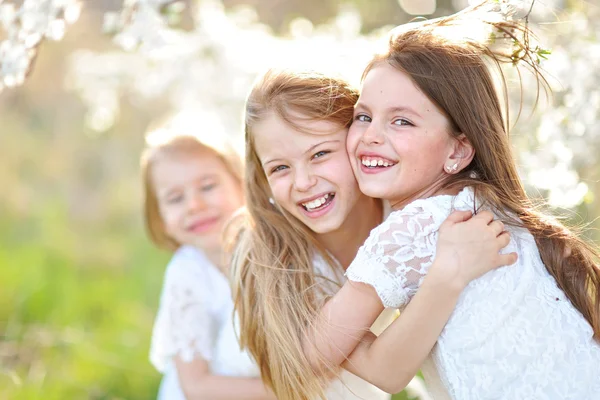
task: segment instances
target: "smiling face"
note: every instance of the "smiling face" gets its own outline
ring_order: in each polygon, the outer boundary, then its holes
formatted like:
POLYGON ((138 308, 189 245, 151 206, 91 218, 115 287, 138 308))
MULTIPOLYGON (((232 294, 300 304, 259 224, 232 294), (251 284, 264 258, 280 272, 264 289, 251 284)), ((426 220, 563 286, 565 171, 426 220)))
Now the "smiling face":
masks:
POLYGON ((208 252, 221 248, 221 232, 225 222, 243 203, 242 190, 239 183, 231 174, 222 160, 210 149, 195 149, 188 151, 159 157, 153 164, 151 170, 151 180, 158 203, 160 214, 166 233, 178 243, 194 246, 208 252))
POLYGON ((352 167, 356 175, 361 191, 369 196, 389 200, 394 208, 398 208, 415 199, 433 195, 448 176, 448 168, 452 169, 455 164, 460 164, 457 154, 461 149, 460 141, 450 136, 448 120, 429 99, 421 92, 408 75, 385 63, 370 70, 364 79, 362 91, 355 109, 354 120, 349 132, 347 145, 352 167))
POLYGON ((347 129, 333 122, 327 121, 302 120, 303 127, 308 133, 293 128, 279 117, 272 113, 253 127, 255 148, 266 176, 275 202, 317 234, 329 233, 341 228, 353 208, 361 196, 349 162, 345 146, 347 133, 347 129))

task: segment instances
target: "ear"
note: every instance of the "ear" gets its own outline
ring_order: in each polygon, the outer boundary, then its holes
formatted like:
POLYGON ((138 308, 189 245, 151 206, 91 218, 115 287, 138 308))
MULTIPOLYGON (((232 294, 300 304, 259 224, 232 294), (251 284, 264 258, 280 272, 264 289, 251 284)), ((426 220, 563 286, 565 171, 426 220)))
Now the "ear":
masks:
POLYGON ((459 172, 470 164, 475 155, 475 150, 465 134, 462 133, 452 139, 452 147, 444 168, 447 173, 454 174, 459 172))

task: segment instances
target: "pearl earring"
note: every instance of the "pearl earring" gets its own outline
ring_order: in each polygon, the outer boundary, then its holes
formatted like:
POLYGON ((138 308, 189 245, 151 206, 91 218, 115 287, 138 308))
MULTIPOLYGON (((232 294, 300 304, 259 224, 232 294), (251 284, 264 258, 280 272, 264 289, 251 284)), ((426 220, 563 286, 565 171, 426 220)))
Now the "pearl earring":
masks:
POLYGON ((448 173, 451 173, 457 171, 458 167, 458 163, 453 164, 455 165, 450 166, 446 166, 446 169, 448 173))

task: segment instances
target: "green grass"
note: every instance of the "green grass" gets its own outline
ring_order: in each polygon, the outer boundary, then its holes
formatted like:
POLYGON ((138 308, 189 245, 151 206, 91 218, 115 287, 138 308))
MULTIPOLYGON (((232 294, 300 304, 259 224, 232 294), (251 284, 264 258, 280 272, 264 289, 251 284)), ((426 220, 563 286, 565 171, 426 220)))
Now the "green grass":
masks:
MULTIPOLYGON (((154 399, 161 377, 148 362, 148 352, 151 329, 158 300, 161 282, 168 255, 152 248, 136 224, 123 224, 82 227, 69 226, 61 213, 49 212, 26 222, 5 217, 0 219, 0 353, 0 398, 25 400, 34 399, 154 399)), ((405 395, 397 395, 394 400, 407 399, 405 395)))

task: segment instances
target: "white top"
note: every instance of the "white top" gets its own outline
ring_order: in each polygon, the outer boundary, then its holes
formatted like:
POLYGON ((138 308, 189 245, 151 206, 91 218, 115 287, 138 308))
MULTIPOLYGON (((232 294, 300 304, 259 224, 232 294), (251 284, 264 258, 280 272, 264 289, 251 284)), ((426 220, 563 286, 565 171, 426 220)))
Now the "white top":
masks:
MULTIPOLYGON (((594 341, 592 328, 566 297, 544 266, 534 239, 527 230, 506 225, 512 237, 509 246, 502 252, 517 252, 519 257, 516 264, 492 271, 470 283, 461 295, 456 307, 423 368, 429 390, 436 399, 447 398, 460 400, 569 399, 600 399, 600 346, 594 341)), ((392 212, 385 222, 373 230, 345 274, 350 280, 367 283, 374 287, 385 306, 404 308, 417 291, 434 259, 439 227, 453 210, 474 210, 475 198, 472 188, 465 188, 456 196, 442 195, 414 201, 401 210, 392 212)))
MULTIPOLYGON (((167 267, 158 312, 153 330, 150 354, 151 363, 164 375, 158 395, 158 400, 186 400, 178 382, 177 372, 172 360, 176 354, 186 361, 199 357, 208 362, 212 373, 219 375, 251 377, 260 377, 260 371, 247 352, 240 350, 233 321, 233 304, 229 282, 216 266, 199 250, 190 246, 182 246, 175 253, 167 267)), ((340 380, 334 380, 326 392, 327 400, 389 400, 390 396, 369 383, 347 372, 343 372, 340 380)), ((315 268, 323 275, 338 282, 345 280, 342 273, 337 274, 321 259, 315 259, 315 268)))
POLYGON ((166 270, 159 309, 154 325, 150 353, 150 361, 164 375, 158 399, 176 400, 184 398, 178 383, 177 373, 172 362, 173 357, 178 355, 186 362, 198 357, 208 362, 212 373, 218 375, 253 377, 260 377, 259 370, 246 351, 240 351, 233 321, 233 304, 229 283, 226 277, 202 252, 191 246, 182 246, 175 253, 166 270))

